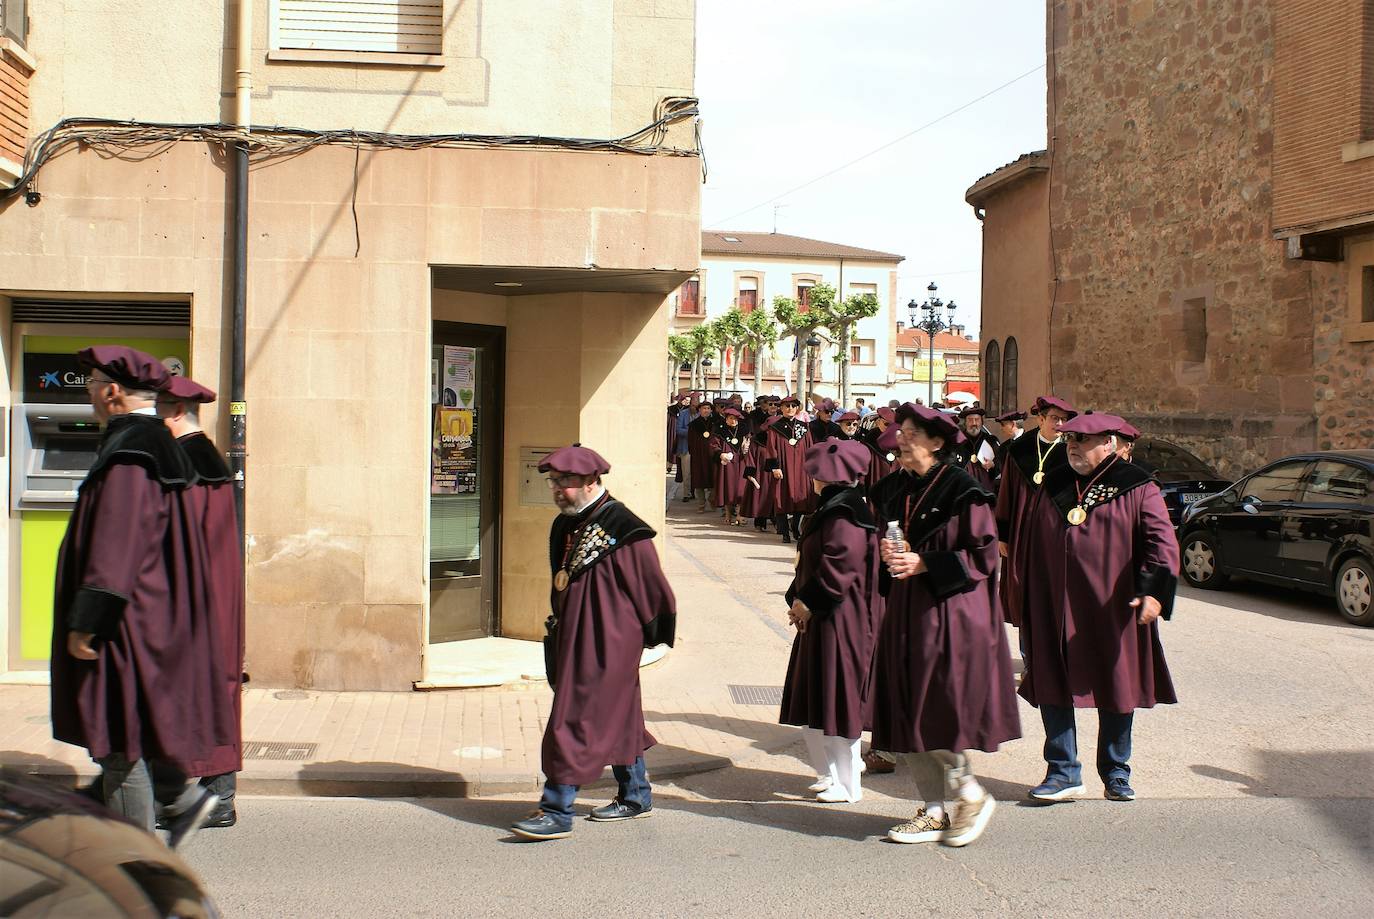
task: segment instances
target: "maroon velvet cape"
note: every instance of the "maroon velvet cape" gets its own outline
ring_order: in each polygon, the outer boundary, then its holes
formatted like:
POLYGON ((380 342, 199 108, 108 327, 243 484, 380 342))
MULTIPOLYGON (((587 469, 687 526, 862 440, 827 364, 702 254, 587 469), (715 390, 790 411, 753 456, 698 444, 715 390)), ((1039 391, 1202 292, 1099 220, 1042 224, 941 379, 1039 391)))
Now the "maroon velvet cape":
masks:
POLYGON ((890 453, 879 448, 876 443, 878 434, 875 429, 872 433, 873 437, 865 437, 861 440, 868 448, 870 452, 870 460, 864 481, 865 486, 871 490, 878 482, 897 469, 895 452, 890 453))
MULTIPOLYGON (((1031 505, 1040 489, 1033 481, 1033 476, 1039 467, 1037 449, 1046 450, 1039 442, 1038 428, 1023 432, 1009 447, 997 494, 996 517, 999 540, 1008 544, 1008 554, 1003 564, 1001 597, 1005 621, 1020 627, 1027 583, 1034 575, 1028 564, 1026 541, 1023 537, 1031 505)), ((1066 448, 1062 441, 1054 444, 1045 454, 1044 471, 1047 476, 1055 470, 1067 466, 1066 448)))
POLYGON ((807 424, 796 419, 785 419, 780 416, 767 429, 768 458, 765 464, 765 474, 772 479, 772 469, 782 469, 782 480, 775 480, 776 490, 773 503, 773 514, 811 513, 815 506, 815 495, 810 477, 806 474, 804 466, 805 454, 813 443, 807 424))
POLYGON ((1118 460, 1098 482, 1099 489, 1116 488, 1114 495, 1099 491, 1097 503, 1085 502, 1087 520, 1077 527, 1067 523, 1066 514, 1077 502, 1076 485, 1084 488, 1092 476, 1078 477, 1068 466, 1047 478, 1034 503, 1025 533, 1029 562, 1037 576, 1028 582, 1023 626, 1028 657, 1020 693, 1030 703, 1102 709, 1121 713, 1177 700, 1160 641, 1158 621, 1142 627, 1130 602, 1146 594, 1160 600, 1165 618, 1171 614, 1179 562, 1178 545, 1158 486, 1138 467, 1118 460))
POLYGON ((216 645, 222 657, 222 670, 226 678, 226 688, 234 714, 232 742, 216 748, 206 766, 205 775, 218 775, 241 770, 241 694, 245 644, 245 607, 243 567, 232 476, 216 446, 204 433, 196 432, 177 439, 196 470, 199 480, 187 490, 187 501, 193 517, 199 521, 207 552, 206 566, 216 645))
MULTIPOLYGON (((657 742, 645 728, 640 691, 639 666, 643 648, 652 641, 655 628, 675 618, 675 600, 651 540, 654 532, 618 503, 604 509, 606 530, 598 536, 596 519, 582 532, 588 546, 583 565, 576 564, 567 590, 550 594, 557 623, 556 671, 557 682, 542 745, 542 770, 551 782, 580 786, 596 780, 608 765, 629 765, 657 742)), ((560 567, 565 534, 612 499, 606 495, 576 518, 560 515, 551 529, 551 560, 555 571, 560 567)), ((671 626, 662 641, 672 644, 671 626)))
POLYGON ((687 436, 687 447, 690 460, 691 486, 694 491, 701 489, 709 489, 713 487, 714 473, 710 442, 716 431, 716 422, 714 417, 702 418, 698 417, 689 422, 687 436))
POLYGON ((747 437, 743 432, 743 425, 738 425, 734 428, 722 427, 712 439, 710 449, 713 465, 713 502, 716 507, 739 504, 744 498, 746 485, 745 478, 746 458, 744 448, 747 437), (733 454, 733 459, 727 463, 721 463, 721 456, 725 453, 733 454))
POLYGON ((894 580, 881 570, 887 602, 875 653, 872 726, 874 748, 896 753, 975 749, 990 752, 1021 735, 1009 648, 997 603, 997 535, 990 497, 962 469, 938 463, 924 478, 901 471, 885 479, 874 500, 887 519, 905 519, 907 495, 913 505, 943 467, 944 472, 906 530, 907 539, 928 567, 922 574, 894 580))
POLYGON ((985 469, 978 457, 978 453, 985 441, 995 453, 998 443, 996 439, 985 430, 981 430, 975 437, 966 437, 963 443, 959 445, 958 450, 965 469, 980 487, 994 495, 998 495, 998 484, 993 470, 985 469))
POLYGON ((125 414, 111 420, 102 439, 100 453, 81 489, 59 555, 56 580, 51 675, 53 737, 87 749, 94 759, 113 753, 168 762, 190 776, 213 774, 216 749, 237 741, 237 721, 226 690, 225 658, 218 648, 204 561, 207 555, 201 522, 193 508, 187 486, 195 480, 195 472, 159 418, 125 414), (98 659, 84 662, 68 655, 68 633, 72 631, 94 632, 98 659))
POLYGON ((826 735, 857 739, 863 731, 871 686, 870 675, 874 644, 883 606, 878 590, 879 571, 878 530, 862 489, 830 485, 822 494, 817 511, 808 517, 799 541, 796 574, 785 596, 788 605, 799 598, 812 612, 808 627, 794 638, 781 704, 780 723, 816 728, 826 735))
POLYGON ((743 471, 744 491, 741 503, 741 515, 754 518, 774 516, 778 483, 767 470, 771 454, 766 426, 756 428, 750 439, 750 446, 743 471), (758 483, 758 487, 749 481, 751 477, 758 483))

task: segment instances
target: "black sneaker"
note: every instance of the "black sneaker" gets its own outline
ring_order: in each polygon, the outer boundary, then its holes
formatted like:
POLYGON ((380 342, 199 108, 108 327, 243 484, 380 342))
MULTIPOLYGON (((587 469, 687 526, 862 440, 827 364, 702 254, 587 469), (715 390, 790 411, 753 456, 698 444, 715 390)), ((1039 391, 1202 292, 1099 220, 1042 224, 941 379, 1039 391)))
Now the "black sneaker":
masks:
POLYGON ((790 532, 784 531, 781 535, 781 539, 782 543, 786 544, 790 544, 792 542, 792 538, 790 532))
POLYGON ((1135 800, 1135 793, 1126 778, 1121 776, 1113 776, 1106 780, 1104 791, 1104 796, 1108 801, 1127 802, 1135 800))
POLYGON ((624 802, 617 798, 610 803, 604 806, 593 809, 588 819, 597 822, 615 822, 652 816, 652 806, 642 807, 624 802))
POLYGON ((545 812, 539 811, 526 818, 511 825, 510 829, 512 833, 523 838, 537 841, 567 838, 571 836, 571 827, 562 825, 553 817, 545 812))
POLYGON ((167 843, 169 848, 176 850, 190 840, 204 825, 219 803, 219 796, 207 791, 203 793, 197 801, 180 814, 168 819, 167 824, 169 835, 167 843))

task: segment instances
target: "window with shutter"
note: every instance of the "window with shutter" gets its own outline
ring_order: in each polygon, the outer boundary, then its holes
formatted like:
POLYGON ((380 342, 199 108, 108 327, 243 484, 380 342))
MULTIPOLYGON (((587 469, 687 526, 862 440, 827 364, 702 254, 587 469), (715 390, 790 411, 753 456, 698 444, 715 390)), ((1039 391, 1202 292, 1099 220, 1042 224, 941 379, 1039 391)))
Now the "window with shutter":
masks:
POLYGON ((436 55, 442 52, 443 0, 275 0, 272 23, 274 31, 273 48, 284 50, 332 50, 436 55))

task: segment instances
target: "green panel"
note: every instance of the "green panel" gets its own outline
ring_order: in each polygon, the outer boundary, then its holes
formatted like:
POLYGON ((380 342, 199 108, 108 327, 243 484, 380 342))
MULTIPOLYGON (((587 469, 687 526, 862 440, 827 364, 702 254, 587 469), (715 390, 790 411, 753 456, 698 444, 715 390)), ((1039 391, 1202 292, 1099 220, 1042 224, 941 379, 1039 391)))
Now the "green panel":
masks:
POLYGON ((22 348, 25 352, 46 353, 74 352, 89 346, 105 344, 124 345, 142 350, 160 359, 172 356, 178 357, 190 371, 189 340, 184 336, 164 338, 148 337, 113 336, 24 336, 22 348))
POLYGON ((20 652, 23 660, 34 661, 47 660, 50 655, 56 566, 59 550, 71 516, 70 511, 23 511, 21 515, 21 597, 20 652))

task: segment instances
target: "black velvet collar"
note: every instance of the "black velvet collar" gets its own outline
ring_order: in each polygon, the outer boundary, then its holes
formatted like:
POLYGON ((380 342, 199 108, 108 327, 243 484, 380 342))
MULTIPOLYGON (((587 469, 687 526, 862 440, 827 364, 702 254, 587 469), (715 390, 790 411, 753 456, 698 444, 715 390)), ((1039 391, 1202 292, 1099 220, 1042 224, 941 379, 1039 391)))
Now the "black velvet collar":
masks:
POLYGON ((1054 470, 1067 467, 1067 449, 1065 444, 1061 441, 1048 448, 1038 447, 1039 437, 1039 428, 1033 428, 1026 431, 1012 442, 1007 452, 1009 457, 1021 472, 1027 484, 1032 488, 1038 488, 1034 481, 1034 475, 1039 470, 1037 450, 1046 451, 1043 470, 1047 479, 1054 470))
POLYGON ((806 517, 799 542, 820 529, 821 523, 832 516, 847 516, 855 526, 871 531, 876 531, 877 523, 872 513, 867 495, 862 486, 848 486, 840 484, 833 484, 825 487, 819 497, 819 505, 816 511, 806 517))
POLYGON ((161 484, 172 487, 182 487, 197 483, 197 473, 188 456, 178 445, 161 419, 154 416, 128 414, 113 416, 106 426, 95 461, 88 473, 88 478, 109 466, 119 464, 136 464, 144 466, 161 484))
POLYGON ((883 478, 874 488, 873 503, 885 522, 896 521, 903 525, 907 540, 914 550, 956 514, 972 503, 992 504, 995 500, 963 468, 939 461, 923 476, 901 469, 883 478), (906 521, 909 497, 912 520, 906 521))
POLYGON ((576 516, 559 513, 551 528, 549 552, 552 572, 563 567, 566 555, 570 578, 573 579, 610 555, 616 550, 639 540, 653 538, 655 531, 607 492, 576 516), (573 544, 569 545, 570 536, 573 544))
POLYGON ((951 451, 955 461, 960 467, 966 467, 973 461, 984 442, 988 442, 994 451, 998 446, 998 440, 985 430, 980 430, 979 434, 971 438, 966 436, 962 442, 951 451))
POLYGON ((200 484, 220 484, 230 481, 232 476, 225 461, 212 441, 202 432, 195 432, 176 439, 186 453, 197 473, 200 484))
POLYGON ((1136 488, 1153 480, 1153 476, 1142 468, 1120 458, 1113 454, 1088 475, 1080 477, 1067 463, 1047 476, 1043 488, 1065 520, 1074 507, 1081 506, 1089 514, 1097 507, 1109 503, 1136 488), (1083 489, 1083 499, 1079 501, 1079 489, 1083 489))
POLYGON ((795 418, 789 419, 778 416, 778 420, 771 425, 771 429, 785 440, 795 440, 799 442, 810 432, 807 424, 795 418))

